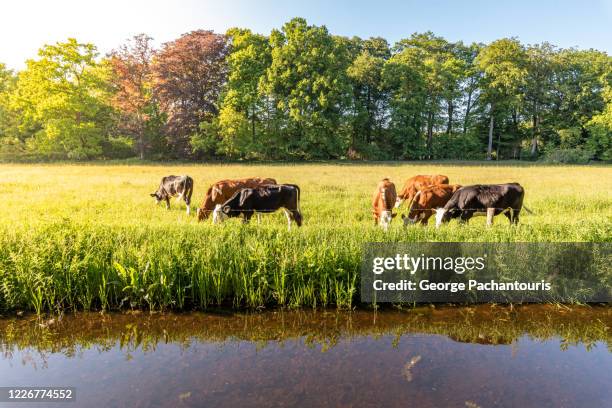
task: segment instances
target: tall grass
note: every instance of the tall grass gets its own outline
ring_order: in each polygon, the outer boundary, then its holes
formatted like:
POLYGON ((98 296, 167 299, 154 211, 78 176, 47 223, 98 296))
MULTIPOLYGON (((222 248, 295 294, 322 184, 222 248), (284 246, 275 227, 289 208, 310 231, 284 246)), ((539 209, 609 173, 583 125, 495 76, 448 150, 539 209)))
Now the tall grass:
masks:
POLYGON ((355 165, 319 164, 307 165, 122 166, 118 165, 0 165, 0 194, 6 199, 0 217, 0 311, 32 310, 38 313, 46 311, 132 308, 147 309, 200 309, 217 305, 256 308, 272 305, 313 307, 333 305, 350 308, 358 300, 359 270, 363 245, 367 242, 465 241, 495 242, 516 241, 611 241, 612 211, 612 167, 541 166, 411 165, 355 165), (500 216, 493 228, 486 229, 481 218, 466 226, 450 225, 437 230, 433 226, 403 228, 398 217, 387 234, 373 225, 370 209, 371 194, 379 178, 390 177, 400 188, 404 179, 415 174, 447 174, 453 182, 464 184, 517 181, 526 188, 525 204, 536 213, 523 216, 520 227, 512 227, 500 216), (169 174, 190 174, 196 182, 194 199, 199 205, 208 184, 218 179, 259 175, 301 185, 305 226, 288 231, 283 214, 265 215, 262 224, 242 225, 238 219, 220 225, 200 223, 185 214, 184 205, 173 202, 171 212, 156 206, 147 194, 155 189, 161 177, 169 174))

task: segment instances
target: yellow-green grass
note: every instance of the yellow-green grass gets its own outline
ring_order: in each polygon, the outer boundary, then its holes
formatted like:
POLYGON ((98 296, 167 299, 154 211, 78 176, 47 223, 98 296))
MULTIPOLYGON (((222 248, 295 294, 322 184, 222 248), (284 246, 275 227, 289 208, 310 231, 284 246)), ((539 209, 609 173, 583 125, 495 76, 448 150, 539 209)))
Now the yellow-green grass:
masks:
POLYGON ((61 164, 27 165, 0 164, 0 196, 3 200, 0 222, 0 310, 32 309, 41 312, 47 310, 134 307, 185 309, 227 303, 237 306, 260 307, 265 305, 308 306, 335 304, 348 307, 358 300, 359 266, 364 242, 467 241, 611 241, 612 211, 612 166, 554 166, 484 163, 394 163, 372 164, 334 163, 302 164, 169 164, 133 165, 117 164, 61 164), (387 233, 372 224, 371 197, 378 181, 387 176, 401 188, 405 179, 415 174, 446 174, 454 184, 520 182, 526 191, 524 204, 533 211, 533 215, 522 213, 520 226, 512 228, 504 216, 497 217, 493 228, 485 228, 483 217, 473 219, 466 227, 453 222, 437 230, 432 226, 404 228, 398 216, 387 233), (149 194, 155 190, 162 176, 172 174, 189 174, 195 181, 193 208, 200 204, 208 186, 218 179, 263 176, 300 185, 304 226, 287 231, 284 214, 265 215, 261 224, 244 225, 237 219, 222 224, 198 223, 194 212, 187 217, 184 204, 173 200, 171 212, 155 204, 149 194))

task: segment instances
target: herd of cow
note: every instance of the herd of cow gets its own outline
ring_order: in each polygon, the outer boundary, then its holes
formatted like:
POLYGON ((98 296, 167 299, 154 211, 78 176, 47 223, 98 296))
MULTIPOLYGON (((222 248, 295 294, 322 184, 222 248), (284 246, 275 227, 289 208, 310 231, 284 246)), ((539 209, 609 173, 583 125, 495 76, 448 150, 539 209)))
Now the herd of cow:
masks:
MULTIPOLYGON (((455 218, 465 223, 475 215, 487 215, 487 225, 492 225, 494 216, 503 213, 513 225, 517 223, 523 206, 524 190, 519 183, 462 186, 457 184, 450 184, 447 175, 418 175, 407 180, 401 192, 397 194, 395 186, 387 177, 379 182, 374 195, 372 204, 375 223, 387 230, 394 216, 393 209, 401 206, 404 201, 409 201, 408 215, 402 214, 404 225, 420 223, 426 225, 430 217, 435 214, 436 227, 455 218)), ((248 222, 254 214, 274 212, 282 208, 287 216, 289 230, 293 220, 299 227, 303 222, 299 204, 300 198, 300 188, 294 184, 278 184, 274 178, 249 178, 218 181, 209 187, 204 200, 197 212, 198 222, 211 217, 216 225, 230 217, 242 216, 244 222, 248 222)), ((157 203, 165 201, 166 207, 170 209, 170 198, 176 197, 185 201, 189 215, 194 184, 192 177, 186 176, 164 176, 157 191, 151 194, 157 203)))

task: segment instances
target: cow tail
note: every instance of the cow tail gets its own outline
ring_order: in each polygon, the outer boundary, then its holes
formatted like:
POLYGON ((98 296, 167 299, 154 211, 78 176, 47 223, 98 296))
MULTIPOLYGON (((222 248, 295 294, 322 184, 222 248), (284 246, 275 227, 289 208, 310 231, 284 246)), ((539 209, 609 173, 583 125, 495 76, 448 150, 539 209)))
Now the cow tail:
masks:
POLYGON ((297 211, 301 213, 300 202, 301 196, 301 192, 299 186, 295 185, 295 186, 297 190, 297 211))
POLYGON ((191 201, 191 199, 193 191, 193 179, 189 178, 187 178, 185 182, 189 184, 189 189, 187 193, 186 191, 186 196, 189 201, 187 202, 190 203, 191 201))

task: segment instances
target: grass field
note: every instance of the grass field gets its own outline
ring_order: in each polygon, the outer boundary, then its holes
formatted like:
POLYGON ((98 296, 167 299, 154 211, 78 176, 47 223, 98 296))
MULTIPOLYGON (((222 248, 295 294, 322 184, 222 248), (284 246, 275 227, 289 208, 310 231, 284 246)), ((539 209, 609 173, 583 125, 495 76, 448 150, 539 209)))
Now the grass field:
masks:
POLYGON ((520 241, 612 241, 612 166, 551 166, 516 164, 418 163, 354 164, 350 163, 247 165, 183 165, 179 164, 131 165, 120 164, 98 164, 0 165, 0 195, 4 200, 0 218, 0 310, 35 310, 142 308, 161 309, 202 308, 220 303, 255 308, 267 305, 300 306, 338 305, 346 307, 356 302, 359 283, 358 273, 363 243, 386 241, 478 241, 489 242, 520 241), (379 179, 389 177, 400 189, 405 179, 413 175, 437 173, 448 175, 452 184, 520 182, 526 190, 525 203, 535 214, 523 214, 519 227, 510 227, 504 216, 497 217, 495 225, 487 230, 482 216, 463 227, 454 222, 437 230, 432 226, 403 228, 397 217, 387 233, 374 226, 370 207, 372 194, 379 179), (283 213, 264 216, 262 224, 242 225, 238 219, 219 225, 197 222, 195 215, 186 216, 184 204, 173 201, 171 211, 155 205, 149 194, 155 190, 162 175, 189 174, 195 179, 193 206, 199 205, 209 184, 219 179, 258 176, 274 177, 280 182, 301 185, 304 227, 288 231, 283 213))

